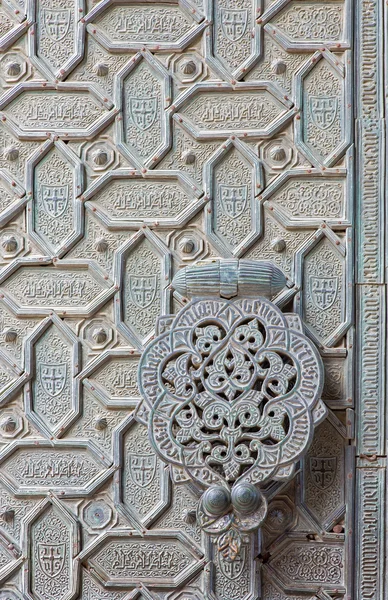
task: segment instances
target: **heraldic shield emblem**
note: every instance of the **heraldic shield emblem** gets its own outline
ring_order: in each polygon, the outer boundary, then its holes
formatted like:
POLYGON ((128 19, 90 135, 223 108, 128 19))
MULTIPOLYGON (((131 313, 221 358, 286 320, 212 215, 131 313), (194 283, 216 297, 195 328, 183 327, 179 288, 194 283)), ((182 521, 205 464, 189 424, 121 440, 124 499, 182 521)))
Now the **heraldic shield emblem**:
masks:
POLYGON ((311 276, 310 281, 310 286, 312 301, 317 308, 321 310, 328 310, 334 303, 336 299, 338 291, 338 277, 325 277, 311 276))
POLYGON ((155 298, 157 286, 157 279, 156 275, 148 276, 129 275, 129 292, 133 303, 140 308, 146 308, 151 305, 155 298))
POLYGON ((61 572, 64 566, 66 553, 66 543, 53 544, 43 543, 38 543, 38 556, 39 564, 42 570, 48 577, 53 578, 57 577, 61 572))
POLYGON ((227 185, 223 184, 219 186, 220 192, 220 198, 223 212, 231 218, 236 219, 243 213, 246 208, 248 195, 248 189, 247 185, 227 185))
POLYGON ((66 210, 68 205, 69 191, 69 186, 67 185, 58 186, 42 184, 41 188, 41 192, 44 206, 46 212, 51 216, 55 218, 60 218, 66 210))
POLYGON ((322 130, 325 130, 331 127, 336 117, 338 104, 338 100, 336 97, 322 96, 310 96, 309 101, 309 110, 313 123, 322 130))
POLYGON ((44 390, 52 397, 58 396, 63 390, 65 386, 67 377, 67 365, 63 363, 52 365, 41 363, 39 366, 39 380, 44 390))
POLYGON ((136 128, 141 131, 145 131, 152 127, 156 117, 157 109, 157 98, 155 97, 144 98, 130 97, 129 100, 129 114, 132 121, 136 128))
POLYGON ((221 557, 223 555, 219 555, 219 559, 218 563, 221 571, 227 579, 232 580, 238 579, 243 571, 246 563, 246 548, 242 547, 239 553, 234 560, 227 560, 221 557))
POLYGON ((247 26, 248 18, 248 9, 242 9, 244 10, 221 8, 220 13, 221 25, 224 36, 231 41, 234 42, 238 41, 244 34, 246 30, 247 26))
POLYGON ((71 11, 68 9, 43 9, 43 22, 44 28, 49 38, 57 42, 62 40, 67 34, 69 29, 71 18, 71 11))
POLYGON ((129 461, 129 474, 134 484, 143 488, 147 487, 154 479, 156 468, 156 454, 137 454, 129 453, 128 457, 129 461))
POLYGON ((319 489, 324 490, 330 487, 333 483, 335 478, 337 465, 337 457, 310 457, 309 464, 310 473, 313 484, 319 489))

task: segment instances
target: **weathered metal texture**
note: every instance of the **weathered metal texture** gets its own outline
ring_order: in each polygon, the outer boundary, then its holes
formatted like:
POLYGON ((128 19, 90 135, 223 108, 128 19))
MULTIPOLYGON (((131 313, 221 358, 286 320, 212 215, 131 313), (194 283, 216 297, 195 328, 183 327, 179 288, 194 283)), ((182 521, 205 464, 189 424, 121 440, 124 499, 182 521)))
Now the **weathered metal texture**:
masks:
MULTIPOLYGON (((157 0, 1 0, 0 17, 0 600, 329 600, 385 600, 385 541, 383 529, 386 493, 385 393, 386 295, 384 244, 385 141, 382 48, 386 9, 381 2, 361 1, 353 14, 350 0, 157 0), (185 436, 182 418, 167 431, 165 448, 140 389, 144 366, 155 344, 162 344, 158 360, 190 341, 175 330, 178 312, 184 319, 195 306, 210 322, 184 323, 185 336, 220 322, 212 310, 221 297, 229 307, 228 336, 235 325, 231 316, 238 304, 243 327, 249 328, 248 307, 260 297, 263 306, 283 323, 284 350, 271 343, 290 373, 299 363, 292 350, 300 339, 323 366, 324 382, 321 397, 328 412, 306 409, 305 446, 288 461, 273 460, 273 477, 226 495, 205 496, 201 476, 214 470, 222 480, 221 463, 173 468, 165 455, 173 438, 185 436), (228 525, 232 519, 241 535, 237 545, 228 525), (226 528, 223 548, 216 528, 226 528), (220 513, 209 523, 209 508, 220 513)), ((293 429, 293 417, 278 422, 261 456, 275 455, 279 437, 293 429)), ((171 366, 171 385, 190 385, 193 370, 171 366)), ((201 426, 201 436, 226 437, 233 446, 226 424, 219 430, 201 426)), ((230 377, 232 356, 213 359, 230 377)), ((251 449, 254 466, 260 465, 259 443, 251 449)), ((255 335, 268 332, 259 318, 255 335)), ((253 394, 261 394, 264 382, 258 380, 253 394)), ((233 480, 233 462, 225 463, 233 480)))

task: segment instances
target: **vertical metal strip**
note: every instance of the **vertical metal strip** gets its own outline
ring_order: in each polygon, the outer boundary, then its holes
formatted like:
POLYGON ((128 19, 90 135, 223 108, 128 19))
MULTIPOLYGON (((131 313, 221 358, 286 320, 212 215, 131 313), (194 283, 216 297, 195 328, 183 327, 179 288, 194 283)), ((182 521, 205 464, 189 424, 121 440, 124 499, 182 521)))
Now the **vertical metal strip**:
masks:
POLYGON ((356 230, 357 252, 356 285, 357 324, 356 337, 356 401, 358 425, 357 432, 356 504, 355 575, 355 597, 359 600, 367 599, 381 600, 385 598, 385 531, 384 523, 386 492, 385 396, 386 368, 385 358, 386 342, 385 218, 385 121, 383 65, 384 3, 380 0, 364 0, 356 4, 356 34, 355 45, 356 67, 356 105, 357 117, 356 140, 357 151, 356 174, 356 230))

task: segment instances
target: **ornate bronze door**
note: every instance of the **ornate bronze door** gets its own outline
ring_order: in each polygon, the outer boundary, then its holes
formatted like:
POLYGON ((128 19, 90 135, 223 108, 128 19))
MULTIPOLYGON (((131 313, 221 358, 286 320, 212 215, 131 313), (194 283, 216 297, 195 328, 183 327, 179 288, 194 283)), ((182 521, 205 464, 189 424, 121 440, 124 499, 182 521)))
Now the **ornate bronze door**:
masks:
POLYGON ((0 600, 384 600, 385 411, 384 111, 383 90, 383 2, 340 0, 0 0, 0 600))

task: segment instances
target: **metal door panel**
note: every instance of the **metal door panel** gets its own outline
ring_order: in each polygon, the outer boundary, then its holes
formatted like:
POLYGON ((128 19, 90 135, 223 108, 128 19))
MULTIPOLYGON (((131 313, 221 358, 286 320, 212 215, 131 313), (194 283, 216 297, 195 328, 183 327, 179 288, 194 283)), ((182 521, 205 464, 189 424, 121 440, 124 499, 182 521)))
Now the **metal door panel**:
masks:
MULTIPOLYGON (((2 0, 0 10, 0 600, 312 600, 384 598, 385 407, 384 144, 382 89, 383 7, 367 1, 353 13, 350 1, 152 0, 2 0), (232 386, 232 369, 243 353, 236 331, 238 317, 251 336, 250 351, 259 338, 271 340, 272 350, 289 357, 272 386, 274 397, 286 380, 285 395, 291 397, 296 371, 319 397, 308 406, 295 448, 287 450, 287 436, 300 416, 288 406, 288 421, 269 422, 267 448, 234 446, 229 429, 208 420, 220 385, 225 422, 232 417, 224 403, 238 401, 242 379, 259 368, 248 353, 232 386), (260 506, 240 514, 235 484, 248 473, 261 494, 260 506), (200 365, 214 351, 214 360, 201 381, 213 404, 176 404, 199 380, 200 365), (233 502, 217 515, 207 509, 209 482, 231 488, 233 502), (322 367, 322 376, 312 375, 298 344, 322 367), (193 339, 197 345, 190 364, 177 358, 193 339), (223 335, 232 340, 225 355, 216 348, 223 335), (268 300, 250 298, 254 280, 268 300), (156 373, 163 362, 163 402, 156 373), (229 460, 225 462, 220 449, 228 435, 229 460), (194 455, 199 438, 205 445, 194 455)), ((233 417, 254 437, 251 403, 233 417)))

